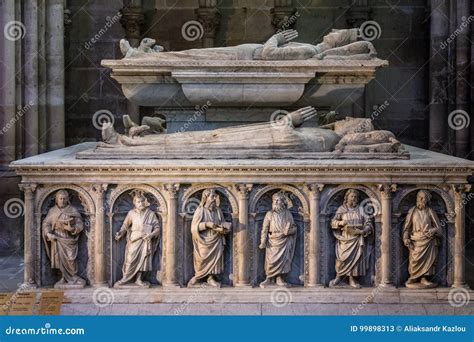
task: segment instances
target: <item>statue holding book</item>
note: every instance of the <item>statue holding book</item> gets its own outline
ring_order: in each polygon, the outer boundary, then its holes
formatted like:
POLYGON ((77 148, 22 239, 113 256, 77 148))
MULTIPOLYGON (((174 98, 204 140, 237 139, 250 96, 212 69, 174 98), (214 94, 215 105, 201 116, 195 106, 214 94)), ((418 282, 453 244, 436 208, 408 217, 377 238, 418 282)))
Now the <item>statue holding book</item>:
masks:
POLYGON ((339 285, 343 278, 348 277, 350 286, 356 288, 360 288, 358 278, 366 274, 368 260, 366 256, 367 241, 367 237, 373 233, 373 224, 369 215, 365 213, 363 206, 359 204, 359 192, 354 189, 350 189, 345 193, 343 205, 338 208, 334 217, 331 222, 331 227, 336 240, 336 245, 335 249, 336 255, 336 261, 335 265, 336 273, 336 277, 328 283, 330 287, 339 285))
POLYGON ((194 213, 191 225, 191 229, 193 245, 194 266, 195 274, 193 278, 188 282, 188 286, 195 286, 201 279, 205 279, 210 286, 220 287, 220 282, 215 278, 224 271, 224 263, 225 235, 231 232, 231 223, 225 221, 223 214, 219 206, 220 204, 219 196, 214 189, 207 189, 203 192, 200 204, 194 213))
POLYGON ((124 262, 122 270, 122 279, 115 283, 114 287, 119 287, 132 282, 139 287, 149 287, 150 284, 142 279, 145 272, 152 271, 152 260, 158 244, 161 228, 156 214, 149 208, 149 204, 143 193, 137 192, 133 197, 134 209, 129 211, 120 229, 116 234, 114 239, 118 241, 126 235, 127 239, 124 262))
POLYGON ((265 249, 265 266, 266 278, 259 286, 263 288, 271 284, 275 280, 277 286, 287 286, 285 279, 285 275, 290 272, 295 249, 297 228, 294 222, 293 216, 289 210, 291 206, 291 202, 287 196, 282 192, 278 192, 272 196, 272 210, 267 213, 264 219, 261 235, 260 249, 265 249))

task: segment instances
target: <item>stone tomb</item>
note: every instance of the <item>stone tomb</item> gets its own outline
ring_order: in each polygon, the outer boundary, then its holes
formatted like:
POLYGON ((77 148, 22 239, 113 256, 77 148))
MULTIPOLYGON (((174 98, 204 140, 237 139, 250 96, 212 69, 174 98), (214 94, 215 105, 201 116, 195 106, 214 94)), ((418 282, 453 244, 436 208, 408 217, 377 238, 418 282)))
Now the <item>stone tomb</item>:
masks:
POLYGON ((81 213, 84 229, 78 239, 77 275, 86 281, 85 289, 66 289, 66 298, 74 303, 92 303, 89 287, 111 287, 121 278, 125 244, 112 238, 119 229, 127 212, 133 208, 132 195, 135 190, 144 194, 160 223, 161 229, 157 247, 152 258, 152 270, 143 277, 151 283, 151 288, 127 289, 127 295, 117 290, 118 301, 153 303, 153 298, 178 305, 190 291, 198 291, 203 302, 237 303, 243 295, 249 302, 262 303, 258 293, 270 294, 272 289, 258 289, 258 284, 265 278, 264 253, 258 246, 265 213, 271 209, 272 194, 285 192, 292 203, 290 211, 296 226, 296 245, 291 269, 286 279, 297 301, 320 303, 325 293, 332 298, 331 303, 356 303, 379 288, 396 292, 393 303, 419 300, 418 290, 406 289, 408 251, 402 240, 402 227, 408 211, 416 202, 416 193, 422 188, 432 195, 431 206, 439 218, 442 231, 434 280, 440 288, 423 290, 423 294, 431 297, 426 302, 433 304, 446 301, 447 295, 441 288, 465 286, 464 248, 466 192, 470 190, 466 180, 472 174, 474 166, 472 162, 408 146, 410 160, 355 160, 345 159, 323 160, 145 160, 98 160, 76 159, 76 153, 94 148, 95 143, 85 143, 14 162, 12 166, 22 178, 21 187, 25 193, 25 281, 42 288, 51 287, 61 279, 61 273, 53 269, 46 253, 41 230, 42 223, 59 190, 68 190, 71 204, 81 213), (335 273, 335 240, 331 231, 331 222, 348 189, 356 189, 374 224, 374 233, 367 241, 367 274, 359 279, 363 289, 354 289, 343 283, 334 288, 327 288, 335 273), (213 289, 205 286, 196 289, 184 288, 193 275, 193 247, 190 227, 193 216, 205 189, 214 189, 221 199, 220 206, 226 221, 232 222, 232 232, 226 236, 223 273, 220 278, 222 288, 213 289), (401 296, 408 291, 408 297, 401 296))

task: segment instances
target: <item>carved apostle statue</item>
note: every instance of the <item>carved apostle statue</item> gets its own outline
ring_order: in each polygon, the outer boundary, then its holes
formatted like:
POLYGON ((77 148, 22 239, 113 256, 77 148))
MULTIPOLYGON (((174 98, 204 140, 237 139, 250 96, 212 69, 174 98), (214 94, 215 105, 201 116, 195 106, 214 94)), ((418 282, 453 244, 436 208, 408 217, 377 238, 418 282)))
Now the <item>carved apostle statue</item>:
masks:
POLYGON ((349 285, 356 288, 360 288, 358 277, 366 275, 368 261, 366 255, 367 238, 373 231, 373 225, 369 216, 364 213, 364 209, 359 203, 359 192, 354 189, 350 189, 345 193, 343 205, 337 209, 335 216, 331 222, 331 226, 336 240, 336 245, 335 249, 336 257, 335 267, 336 273, 336 277, 330 281, 329 286, 337 286, 345 276, 349 278, 349 285))
POLYGON ((69 195, 66 190, 59 190, 55 196, 55 204, 48 212, 42 224, 42 231, 46 252, 51 262, 51 268, 60 270, 61 274, 61 279, 55 284, 55 288, 82 287, 85 285, 86 281, 77 275, 78 240, 83 229, 83 222, 80 213, 75 207, 70 204, 69 195))
POLYGON ((417 204, 409 210, 403 228, 403 241, 405 245, 409 250, 409 264, 408 269, 410 276, 406 283, 406 287, 419 288, 428 288, 437 287, 436 283, 429 281, 427 277, 435 274, 435 267, 438 251, 439 241, 442 233, 437 215, 429 206, 431 196, 429 192, 421 189, 417 194, 417 204))
POLYGON ((188 286, 192 286, 197 284, 199 280, 206 278, 208 285, 219 287, 221 283, 215 278, 224 271, 224 260, 225 234, 229 233, 231 229, 231 223, 226 222, 219 206, 219 197, 213 188, 204 190, 200 204, 194 213, 191 228, 193 246, 194 266, 195 274, 193 278, 189 281, 188 286))
POLYGON ((149 204, 143 193, 136 192, 133 198, 134 209, 129 211, 124 221, 120 230, 116 233, 115 238, 118 241, 126 235, 126 241, 125 256, 122 271, 122 279, 115 283, 114 287, 119 287, 132 282, 141 287, 149 287, 149 282, 143 281, 144 273, 152 270, 152 260, 158 244, 161 228, 156 214, 149 208, 149 204))
POLYGON ((279 192, 272 196, 272 210, 266 213, 263 224, 261 234, 261 241, 259 247, 261 249, 265 249, 265 265, 266 279, 260 285, 262 288, 271 284, 275 278, 277 286, 286 286, 285 275, 290 272, 295 249, 297 228, 294 222, 292 214, 288 209, 290 201, 284 193, 279 192))

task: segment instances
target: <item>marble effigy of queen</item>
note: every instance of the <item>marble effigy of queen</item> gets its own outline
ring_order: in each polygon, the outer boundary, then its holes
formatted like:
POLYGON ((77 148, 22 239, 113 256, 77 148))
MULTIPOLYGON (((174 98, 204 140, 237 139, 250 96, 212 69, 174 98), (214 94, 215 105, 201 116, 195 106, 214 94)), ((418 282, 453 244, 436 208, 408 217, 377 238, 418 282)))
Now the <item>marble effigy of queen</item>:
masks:
POLYGON ((75 207, 70 204, 69 193, 65 190, 59 190, 55 196, 55 204, 48 212, 42 223, 42 231, 46 252, 51 262, 51 268, 60 270, 61 274, 61 279, 55 284, 55 288, 81 287, 85 286, 86 281, 77 275, 77 267, 78 243, 80 235, 83 230, 83 222, 80 213, 75 207))
POLYGON ((324 37, 322 42, 316 45, 304 43, 291 42, 299 36, 296 30, 286 30, 274 35, 263 44, 243 44, 235 46, 210 48, 192 49, 180 51, 163 52, 163 48, 159 46, 154 46, 155 40, 146 37, 138 48, 132 48, 126 40, 122 39, 120 43, 121 50, 125 58, 143 57, 164 60, 191 60, 207 59, 214 60, 303 60, 312 58, 323 59, 370 59, 376 57, 376 51, 371 42, 365 41, 357 41, 360 36, 359 29, 334 29, 324 37))

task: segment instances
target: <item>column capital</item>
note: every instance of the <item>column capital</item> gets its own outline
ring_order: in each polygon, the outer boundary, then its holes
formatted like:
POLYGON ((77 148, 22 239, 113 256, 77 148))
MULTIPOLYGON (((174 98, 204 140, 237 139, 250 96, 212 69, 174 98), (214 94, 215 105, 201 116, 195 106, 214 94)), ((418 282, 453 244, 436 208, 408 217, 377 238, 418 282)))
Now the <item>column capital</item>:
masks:
POLYGON ((313 194, 319 194, 323 189, 325 185, 324 184, 316 183, 305 183, 303 188, 313 194))
POLYGON ((253 187, 253 184, 242 183, 239 183, 235 184, 231 187, 237 192, 240 197, 246 199, 251 191, 253 187))
POLYGON ((455 193, 467 193, 471 191, 472 187, 470 184, 454 184, 456 185, 452 185, 452 188, 455 193))
POLYGON ((108 185, 109 184, 99 183, 98 184, 94 184, 91 186, 91 190, 95 193, 101 195, 105 192, 107 191, 108 185))
POLYGON ((397 190, 397 184, 383 183, 384 184, 379 184, 377 185, 377 189, 383 197, 385 197, 390 198, 392 192, 396 192, 397 190))
POLYGON ((139 40, 141 37, 141 33, 143 26, 145 22, 145 16, 144 12, 142 8, 137 6, 133 6, 129 7, 125 7, 120 10, 121 17, 120 22, 125 31, 125 35, 127 39, 135 39, 139 40))
POLYGON ((36 190, 38 186, 36 183, 20 183, 19 185, 19 189, 25 193, 25 196, 29 196, 33 194, 36 190))
POLYGON ((163 189, 167 192, 171 199, 172 198, 177 198, 180 186, 180 184, 176 183, 171 183, 169 184, 165 184, 163 185, 163 189))

